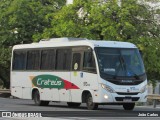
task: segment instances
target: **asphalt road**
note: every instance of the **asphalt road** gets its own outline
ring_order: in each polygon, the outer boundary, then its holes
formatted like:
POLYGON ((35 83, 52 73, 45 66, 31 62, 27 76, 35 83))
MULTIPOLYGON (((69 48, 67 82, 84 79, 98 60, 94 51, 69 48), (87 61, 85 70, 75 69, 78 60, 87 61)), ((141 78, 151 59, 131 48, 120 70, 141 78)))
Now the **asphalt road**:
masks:
MULTIPOLYGON (((19 113, 23 114, 27 112, 32 113, 37 113, 41 114, 42 117, 47 117, 46 120, 50 120, 52 116, 62 120, 65 119, 65 120, 70 119, 75 119, 73 118, 80 120, 87 117, 87 119, 104 119, 102 118, 106 119, 106 117, 111 119, 112 118, 121 120, 120 119, 120 118, 127 119, 128 117, 131 119, 133 118, 148 119, 148 120, 152 118, 159 119, 160 119, 160 107, 154 108, 151 106, 136 106, 134 110, 132 111, 125 111, 122 106, 106 105, 100 105, 98 110, 87 110, 86 105, 84 104, 77 108, 69 108, 66 103, 60 103, 50 102, 49 106, 35 106, 33 101, 31 100, 14 99, 8 98, 0 98, 0 111, 2 116, 2 112, 10 112, 19 113), (154 116, 148 116, 148 114, 151 115, 156 115, 154 116), (140 114, 143 116, 140 116, 138 115, 140 114), (147 115, 145 116, 142 115, 147 115)), ((5 120, 9 120, 11 118, 5 118, 5 120)), ((39 118, 37 118, 37 120, 42 120, 39 118)))

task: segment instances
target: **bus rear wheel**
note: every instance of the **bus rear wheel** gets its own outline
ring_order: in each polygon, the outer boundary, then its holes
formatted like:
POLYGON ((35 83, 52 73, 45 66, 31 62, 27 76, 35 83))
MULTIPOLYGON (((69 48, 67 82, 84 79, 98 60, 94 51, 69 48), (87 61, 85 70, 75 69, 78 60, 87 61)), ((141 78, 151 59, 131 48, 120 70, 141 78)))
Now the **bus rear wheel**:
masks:
POLYGON ((33 99, 35 103, 35 105, 40 106, 47 106, 49 103, 49 101, 41 101, 40 99, 40 95, 38 90, 36 90, 33 94, 33 99))
POLYGON ((133 110, 135 106, 135 103, 127 103, 123 104, 124 111, 125 110, 133 110))
POLYGON ((88 94, 86 100, 87 108, 90 110, 96 110, 98 108, 98 104, 93 102, 93 99, 91 94, 88 94))
POLYGON ((68 102, 67 103, 69 107, 78 107, 82 104, 80 103, 68 102))

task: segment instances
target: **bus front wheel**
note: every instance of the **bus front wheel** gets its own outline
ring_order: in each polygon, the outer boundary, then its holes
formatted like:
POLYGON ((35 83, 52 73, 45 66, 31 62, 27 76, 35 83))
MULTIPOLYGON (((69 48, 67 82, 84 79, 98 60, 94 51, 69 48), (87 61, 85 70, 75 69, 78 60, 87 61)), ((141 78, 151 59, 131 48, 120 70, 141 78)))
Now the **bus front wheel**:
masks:
POLYGON ((124 111, 125 110, 133 110, 135 106, 135 103, 127 103, 123 104, 124 111))
POLYGON ((86 100, 87 108, 90 110, 94 110, 98 108, 98 104, 93 102, 93 99, 91 94, 88 94, 86 100))
POLYGON ((47 106, 49 103, 49 101, 41 101, 40 99, 40 95, 38 90, 36 90, 33 94, 33 99, 35 103, 35 105, 40 106, 47 106))

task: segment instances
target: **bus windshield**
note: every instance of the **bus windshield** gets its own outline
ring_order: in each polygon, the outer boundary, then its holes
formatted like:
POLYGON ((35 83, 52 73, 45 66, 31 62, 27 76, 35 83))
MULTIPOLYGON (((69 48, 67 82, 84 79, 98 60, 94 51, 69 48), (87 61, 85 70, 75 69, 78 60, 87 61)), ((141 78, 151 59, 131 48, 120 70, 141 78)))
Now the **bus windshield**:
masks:
POLYGON ((136 48, 102 48, 99 47, 95 48, 97 56, 99 66, 100 74, 102 74, 106 76, 108 76, 108 78, 113 77, 111 78, 122 77, 132 77, 136 79, 139 79, 139 76, 145 74, 145 71, 143 63, 138 49, 136 48))

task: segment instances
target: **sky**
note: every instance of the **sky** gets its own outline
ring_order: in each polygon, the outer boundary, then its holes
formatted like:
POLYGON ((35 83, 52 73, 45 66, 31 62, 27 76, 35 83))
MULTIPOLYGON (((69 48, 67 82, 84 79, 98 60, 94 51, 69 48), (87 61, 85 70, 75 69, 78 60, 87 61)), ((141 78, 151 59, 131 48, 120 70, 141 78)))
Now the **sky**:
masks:
POLYGON ((67 4, 72 4, 73 2, 73 0, 67 0, 67 4))

